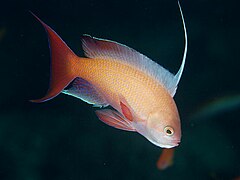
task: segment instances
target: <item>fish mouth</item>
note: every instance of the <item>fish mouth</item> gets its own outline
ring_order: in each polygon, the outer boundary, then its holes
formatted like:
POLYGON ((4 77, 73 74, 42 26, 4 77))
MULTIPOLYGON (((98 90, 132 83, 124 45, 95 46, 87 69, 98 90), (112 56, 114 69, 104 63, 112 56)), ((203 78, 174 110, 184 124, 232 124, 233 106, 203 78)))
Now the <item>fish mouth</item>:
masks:
POLYGON ((175 146, 178 146, 180 144, 180 140, 179 139, 175 139, 171 141, 171 144, 175 144, 175 146))
POLYGON ((162 148, 168 148, 166 149, 173 148, 179 146, 180 142, 180 140, 172 140, 171 142, 164 144, 154 143, 154 142, 152 143, 162 148))
POLYGON ((179 139, 175 139, 170 142, 174 144, 179 144, 180 142, 180 140, 179 139))
POLYGON ((168 144, 164 145, 164 148, 171 148, 179 146, 180 142, 180 140, 179 140, 175 139, 177 140, 173 140, 168 144))

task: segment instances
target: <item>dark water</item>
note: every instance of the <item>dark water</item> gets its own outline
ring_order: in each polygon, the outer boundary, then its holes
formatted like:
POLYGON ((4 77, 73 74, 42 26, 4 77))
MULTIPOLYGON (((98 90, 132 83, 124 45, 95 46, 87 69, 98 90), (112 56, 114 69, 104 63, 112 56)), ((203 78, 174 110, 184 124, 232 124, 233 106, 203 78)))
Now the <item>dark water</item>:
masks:
POLYGON ((109 127, 98 120, 94 113, 95 109, 80 100, 64 95, 60 95, 53 100, 42 104, 35 104, 28 102, 29 99, 42 97, 48 88, 49 74, 49 52, 46 34, 41 26, 27 10, 32 11, 53 28, 78 55, 82 55, 80 36, 85 33, 98 37, 110 39, 120 42, 134 48, 153 59, 171 71, 176 72, 181 62, 184 44, 183 31, 179 10, 175 0, 162 0, 108 1, 94 0, 86 1, 76 0, 65 1, 57 0, 39 1, 21 1, 1 2, 0 11, 0 46, 1 72, 0 145, 0 180, 38 180, 113 179, 231 179, 240 176, 240 142, 239 138, 240 114, 238 107, 217 113, 209 118, 191 119, 191 114, 198 110, 202 103, 229 95, 239 94, 240 90, 239 80, 240 60, 239 44, 240 40, 239 3, 233 0, 228 1, 218 0, 209 1, 205 0, 189 1, 185 0, 181 2, 188 32, 189 44, 186 66, 175 98, 181 117, 183 135, 181 145, 177 148, 173 166, 163 171, 159 171, 156 167, 156 162, 162 150, 153 145, 139 134, 126 132, 109 127))

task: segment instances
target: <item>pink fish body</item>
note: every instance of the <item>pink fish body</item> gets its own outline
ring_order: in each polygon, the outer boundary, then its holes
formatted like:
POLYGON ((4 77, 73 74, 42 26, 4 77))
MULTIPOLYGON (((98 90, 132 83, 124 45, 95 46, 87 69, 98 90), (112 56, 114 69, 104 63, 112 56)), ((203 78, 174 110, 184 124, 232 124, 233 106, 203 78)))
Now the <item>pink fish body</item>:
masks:
POLYGON ((187 50, 187 37, 185 25, 180 5, 179 4, 185 35, 185 49, 182 64, 177 74, 174 75, 147 57, 131 48, 116 42, 102 39, 94 38, 88 35, 82 36, 83 49, 87 58, 77 57, 56 33, 47 25, 34 15, 41 23, 47 32, 51 49, 52 61, 50 86, 46 96, 37 100, 32 100, 32 102, 43 102, 53 98, 60 93, 71 95, 97 107, 104 107, 111 106, 115 109, 101 109, 96 111, 97 116, 105 123, 116 128, 129 131, 137 131, 158 147, 169 148, 179 145, 181 137, 181 131, 180 120, 177 108, 173 98, 183 71, 187 50))

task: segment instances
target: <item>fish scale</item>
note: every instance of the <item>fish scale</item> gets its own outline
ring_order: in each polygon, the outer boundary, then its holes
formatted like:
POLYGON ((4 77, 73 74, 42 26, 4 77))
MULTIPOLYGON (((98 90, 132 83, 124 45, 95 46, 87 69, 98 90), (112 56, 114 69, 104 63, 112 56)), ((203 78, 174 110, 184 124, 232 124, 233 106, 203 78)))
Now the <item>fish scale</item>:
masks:
POLYGON ((135 69, 130 66, 125 65, 115 61, 96 59, 90 60, 86 59, 84 60, 80 60, 76 63, 81 63, 78 65, 79 69, 77 71, 79 76, 88 81, 95 86, 104 97, 107 97, 107 99, 115 104, 114 107, 119 108, 118 103, 120 102, 114 102, 120 95, 124 96, 128 102, 134 109, 139 115, 146 117, 151 110, 155 108, 161 107, 161 103, 156 100, 163 96, 163 94, 167 94, 166 90, 154 80, 149 76, 140 71, 135 69), (122 73, 117 73, 115 69, 119 69, 117 71, 122 73), (88 67, 87 69, 80 67, 88 67))

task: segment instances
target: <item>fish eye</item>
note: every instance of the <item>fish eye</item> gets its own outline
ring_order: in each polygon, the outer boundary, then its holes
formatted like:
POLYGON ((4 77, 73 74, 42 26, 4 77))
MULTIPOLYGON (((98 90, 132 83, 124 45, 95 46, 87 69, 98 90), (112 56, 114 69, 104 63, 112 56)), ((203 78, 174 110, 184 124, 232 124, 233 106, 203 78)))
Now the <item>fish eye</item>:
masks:
POLYGON ((172 127, 168 126, 167 125, 164 129, 165 134, 168 136, 172 136, 174 133, 174 129, 172 127))

